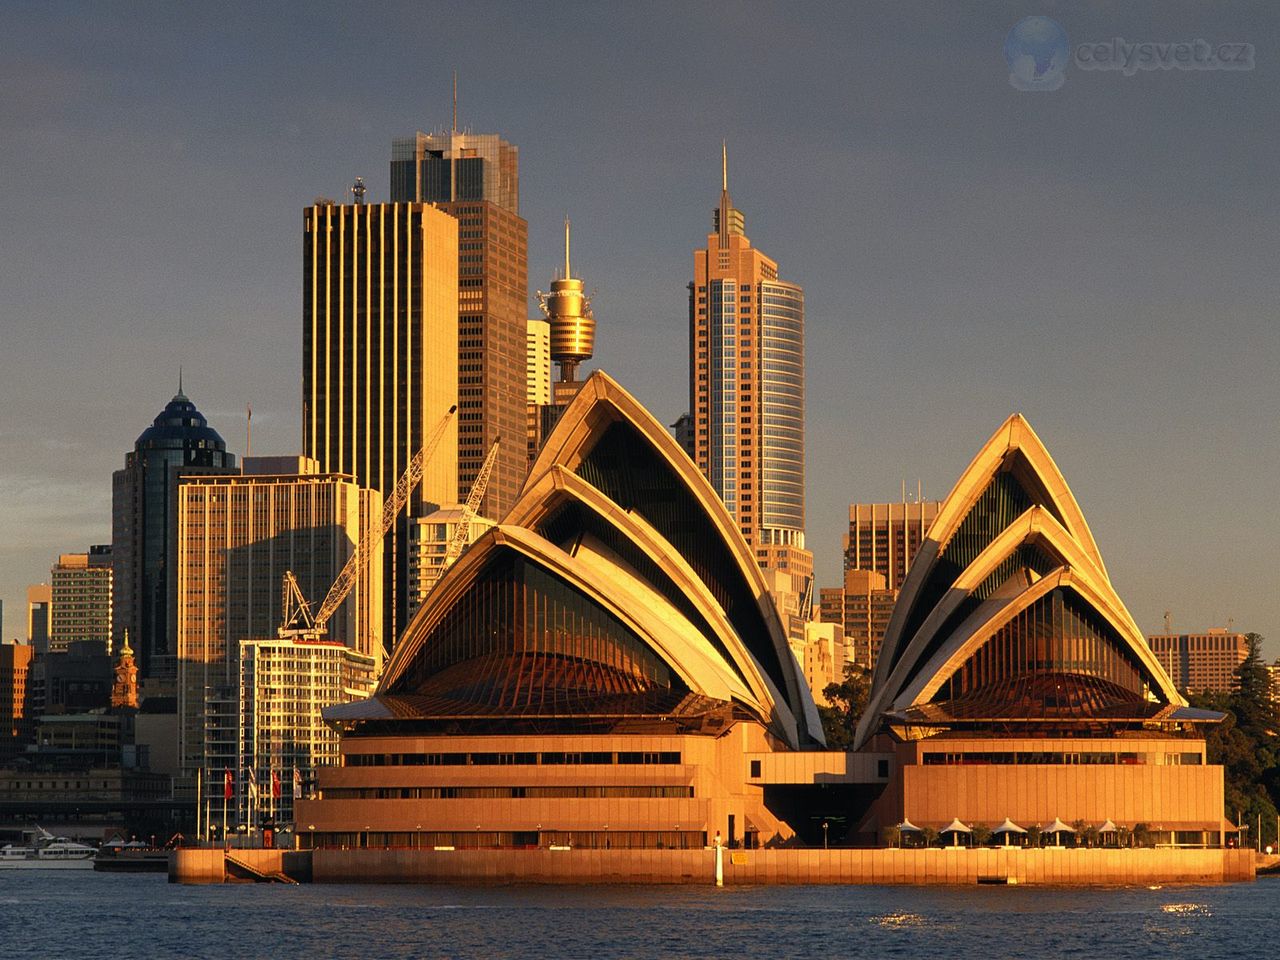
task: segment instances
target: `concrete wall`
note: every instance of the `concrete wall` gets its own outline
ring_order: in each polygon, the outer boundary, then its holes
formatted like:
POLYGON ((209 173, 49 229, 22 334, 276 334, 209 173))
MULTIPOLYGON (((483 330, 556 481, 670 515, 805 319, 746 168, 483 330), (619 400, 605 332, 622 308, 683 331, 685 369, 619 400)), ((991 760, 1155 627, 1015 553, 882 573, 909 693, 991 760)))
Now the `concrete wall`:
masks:
MULTIPOLYGON (((986 878, 1037 884, 1088 885, 1245 881, 1254 879, 1254 853, 1250 850, 1186 850, 960 849, 918 850, 882 849, 723 851, 725 884, 974 884, 986 878)), ((316 850, 313 855, 313 878, 317 882, 642 883, 714 883, 714 853, 710 850, 498 850, 442 851, 402 849, 398 850, 316 850)))
POLYGON ((309 853, 300 851, 233 848, 226 851, 220 848, 183 848, 175 850, 170 854, 168 875, 170 882, 193 883, 220 883, 241 879, 233 867, 229 867, 225 859, 229 856, 257 871, 266 874, 285 874, 298 881, 311 880, 311 858, 309 853))

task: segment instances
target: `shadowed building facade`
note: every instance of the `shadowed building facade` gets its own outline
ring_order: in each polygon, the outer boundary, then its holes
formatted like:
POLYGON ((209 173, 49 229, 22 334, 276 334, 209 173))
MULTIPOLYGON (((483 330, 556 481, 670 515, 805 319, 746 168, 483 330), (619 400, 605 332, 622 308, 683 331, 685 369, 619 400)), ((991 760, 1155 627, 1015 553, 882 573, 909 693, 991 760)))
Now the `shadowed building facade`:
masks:
POLYGON ((178 393, 138 438, 133 451, 127 455, 125 469, 113 473, 112 582, 112 639, 121 643, 126 629, 135 650, 140 680, 175 680, 177 672, 176 641, 177 610, 176 575, 176 492, 179 476, 230 474, 236 471, 236 457, 227 452, 225 442, 184 394, 180 385, 178 393))
POLYGON ((907 574, 875 667, 871 696, 858 730, 857 744, 896 752, 901 773, 862 824, 870 832, 908 819, 917 826, 941 827, 949 821, 1047 823, 1050 819, 1147 823, 1162 842, 1196 845, 1220 844, 1224 832, 1222 767, 1207 765, 1202 729, 1222 715, 1187 707, 1112 587, 1096 543, 1061 473, 1025 419, 1015 414, 988 441, 942 504, 907 574))

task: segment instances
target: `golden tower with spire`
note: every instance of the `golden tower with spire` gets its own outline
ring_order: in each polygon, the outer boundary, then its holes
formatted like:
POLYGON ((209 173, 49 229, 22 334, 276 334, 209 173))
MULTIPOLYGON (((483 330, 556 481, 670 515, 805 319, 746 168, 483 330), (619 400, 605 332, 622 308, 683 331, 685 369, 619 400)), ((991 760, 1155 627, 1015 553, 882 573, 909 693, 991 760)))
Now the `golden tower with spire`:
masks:
POLYGON ((115 709, 137 709, 139 705, 138 698, 137 677, 138 673, 129 639, 127 628, 124 632, 124 639, 114 671, 114 680, 111 695, 111 706, 115 709))
POLYGON ((595 322, 589 296, 585 295, 583 279, 572 276, 570 261, 570 220, 566 218, 564 224, 564 275, 553 280, 549 293, 537 292, 543 312, 550 324, 550 353, 559 370, 559 380, 553 388, 555 403, 567 403, 577 392, 577 368, 581 362, 594 356, 595 322))

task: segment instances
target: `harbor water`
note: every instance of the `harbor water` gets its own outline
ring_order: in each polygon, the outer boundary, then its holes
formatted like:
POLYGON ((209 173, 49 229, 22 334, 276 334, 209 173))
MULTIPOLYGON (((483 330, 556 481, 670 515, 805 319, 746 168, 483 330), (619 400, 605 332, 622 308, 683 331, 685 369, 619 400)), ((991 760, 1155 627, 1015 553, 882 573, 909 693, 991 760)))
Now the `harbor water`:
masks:
POLYGON ((518 886, 170 885, 164 876, 104 874, 87 871, 10 871, 0 875, 0 958, 140 958, 454 958, 914 957, 1050 958, 1258 958, 1275 956, 1280 936, 1280 879, 1266 878, 1247 884, 1111 888, 790 886, 786 887, 637 886, 525 887, 518 886))

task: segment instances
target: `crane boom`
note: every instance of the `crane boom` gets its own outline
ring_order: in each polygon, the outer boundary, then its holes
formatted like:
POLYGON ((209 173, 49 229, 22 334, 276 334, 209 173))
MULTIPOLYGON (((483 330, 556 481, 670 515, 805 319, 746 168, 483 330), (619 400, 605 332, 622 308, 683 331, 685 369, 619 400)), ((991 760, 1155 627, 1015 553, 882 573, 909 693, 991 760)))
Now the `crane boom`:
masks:
POLYGON ((449 544, 439 571, 441 575, 460 555, 468 542, 470 525, 477 514, 479 506, 482 501, 499 452, 500 437, 495 439, 476 477, 463 508, 452 539, 449 544))
MULTIPOLYGON (((450 407, 424 445, 411 460, 396 484, 391 495, 384 503, 381 522, 367 530, 330 588, 318 611, 311 618, 310 629, 301 632, 316 635, 324 633, 328 621, 346 598, 366 564, 367 558, 384 537, 407 502, 410 494, 422 477, 425 466, 444 435, 447 427, 457 409, 456 404, 450 407)), ((285 636, 289 624, 279 631, 285 636)), ((291 574, 286 574, 286 590, 288 590, 287 580, 291 578, 291 574)), ((301 600, 300 590, 297 596, 301 600)))

